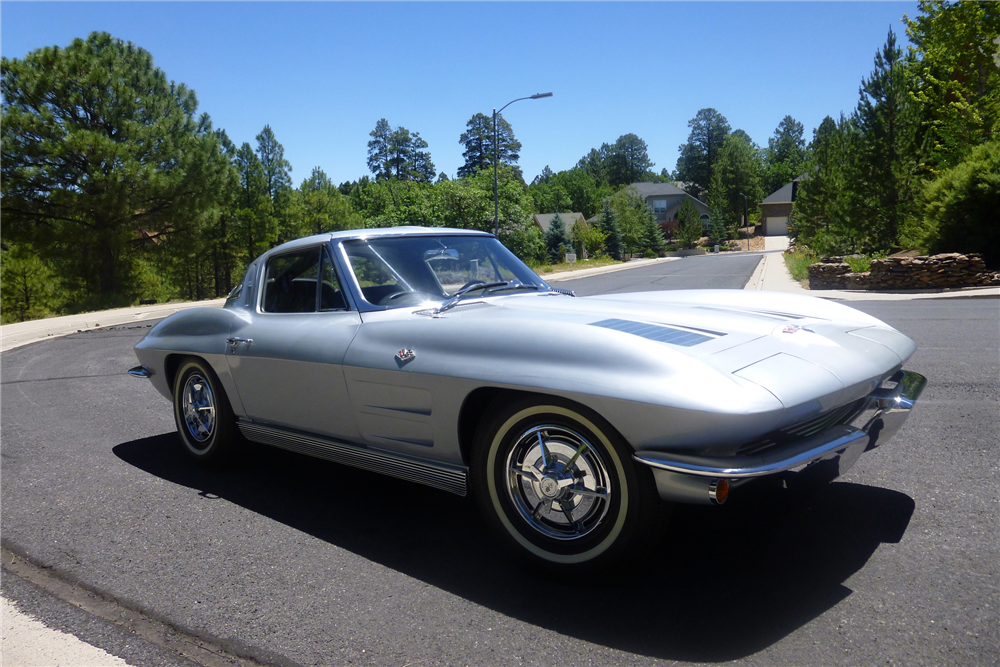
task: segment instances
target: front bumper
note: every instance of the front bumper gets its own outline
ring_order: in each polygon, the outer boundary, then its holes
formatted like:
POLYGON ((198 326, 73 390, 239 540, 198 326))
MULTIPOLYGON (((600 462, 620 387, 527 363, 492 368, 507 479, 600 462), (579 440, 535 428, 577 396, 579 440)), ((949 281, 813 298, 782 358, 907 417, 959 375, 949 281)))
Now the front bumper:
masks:
POLYGON ((660 496, 665 500, 688 503, 711 504, 716 502, 714 489, 719 480, 726 480, 733 486, 757 478, 785 473, 790 471, 815 473, 825 478, 832 479, 846 472, 864 452, 873 449, 887 441, 903 426, 927 382, 921 374, 900 370, 868 397, 860 408, 852 413, 850 423, 832 426, 816 434, 752 455, 725 457, 710 457, 648 450, 635 452, 634 459, 652 468, 660 496))

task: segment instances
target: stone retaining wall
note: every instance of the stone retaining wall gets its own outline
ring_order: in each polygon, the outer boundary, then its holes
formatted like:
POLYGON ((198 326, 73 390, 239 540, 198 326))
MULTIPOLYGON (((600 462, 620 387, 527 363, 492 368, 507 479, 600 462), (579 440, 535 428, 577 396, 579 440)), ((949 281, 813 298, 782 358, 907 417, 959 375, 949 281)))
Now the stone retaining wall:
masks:
POLYGON ((843 257, 826 257, 809 267, 809 285, 812 290, 835 289, 896 290, 928 288, 949 288, 1000 285, 1000 272, 988 272, 980 255, 948 253, 931 256, 920 256, 912 258, 893 257, 872 261, 870 270, 862 273, 853 273, 843 257))

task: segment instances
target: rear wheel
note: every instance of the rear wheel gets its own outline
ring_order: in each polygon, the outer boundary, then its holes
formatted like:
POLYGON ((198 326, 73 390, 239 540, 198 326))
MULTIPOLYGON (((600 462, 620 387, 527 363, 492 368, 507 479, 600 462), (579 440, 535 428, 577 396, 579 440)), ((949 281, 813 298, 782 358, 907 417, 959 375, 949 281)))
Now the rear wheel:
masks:
POLYGON ((209 366, 201 359, 189 358, 182 362, 175 377, 173 396, 175 421, 183 448, 188 455, 201 464, 215 466, 226 464, 232 457, 237 434, 234 416, 224 389, 209 366))
POLYGON ((477 433, 471 464, 474 494, 495 533, 517 553, 536 563, 565 567, 597 567, 626 558, 648 537, 649 519, 658 511, 660 503, 649 470, 637 470, 632 461, 630 448, 609 424, 591 411, 559 399, 533 396, 494 406, 477 433))

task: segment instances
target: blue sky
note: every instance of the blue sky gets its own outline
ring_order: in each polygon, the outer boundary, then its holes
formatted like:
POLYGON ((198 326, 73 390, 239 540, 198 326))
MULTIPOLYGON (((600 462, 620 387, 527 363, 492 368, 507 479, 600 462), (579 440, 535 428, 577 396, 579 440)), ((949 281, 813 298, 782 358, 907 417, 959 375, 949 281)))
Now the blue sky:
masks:
POLYGON ((916 2, 870 3, 785 2, 775 3, 357 3, 183 2, 49 3, 4 1, 0 7, 0 53, 16 59, 41 46, 65 45, 98 29, 147 49, 168 78, 195 89, 202 110, 237 143, 256 145, 255 135, 268 123, 284 147, 296 186, 318 165, 337 183, 366 175, 367 136, 380 118, 418 132, 427 141, 436 168, 452 177, 463 162, 458 139, 470 117, 536 92, 554 92, 553 98, 516 103, 503 112, 523 146, 520 164, 529 182, 547 164, 555 171, 571 168, 588 151, 631 131, 646 141, 655 170, 672 169, 689 131, 687 123, 701 108, 713 107, 764 147, 785 114, 804 123, 807 141, 824 116, 850 112, 857 105, 860 80, 871 73, 874 57, 892 26, 901 45, 907 45, 901 17, 918 15, 916 2))

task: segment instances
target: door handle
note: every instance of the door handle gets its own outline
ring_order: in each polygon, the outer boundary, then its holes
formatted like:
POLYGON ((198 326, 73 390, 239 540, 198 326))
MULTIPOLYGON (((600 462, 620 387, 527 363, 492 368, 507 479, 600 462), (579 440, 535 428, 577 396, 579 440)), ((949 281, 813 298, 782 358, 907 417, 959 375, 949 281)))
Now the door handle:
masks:
POLYGON ((240 343, 246 343, 248 347, 254 340, 250 338, 231 337, 226 340, 230 347, 230 353, 235 354, 240 343))

